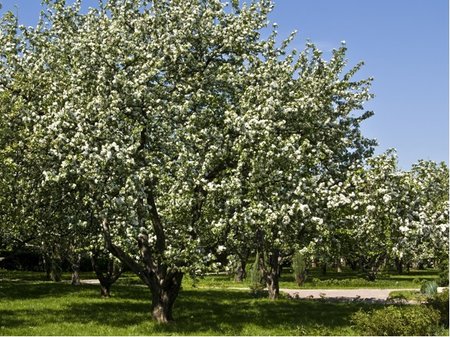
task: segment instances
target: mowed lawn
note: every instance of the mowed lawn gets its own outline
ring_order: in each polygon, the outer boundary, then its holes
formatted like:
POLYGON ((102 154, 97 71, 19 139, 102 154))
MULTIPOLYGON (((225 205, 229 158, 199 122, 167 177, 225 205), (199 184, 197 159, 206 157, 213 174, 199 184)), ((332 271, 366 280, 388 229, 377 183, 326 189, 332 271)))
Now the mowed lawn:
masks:
POLYGON ((322 301, 281 299, 277 301, 271 301, 264 298, 256 298, 247 291, 225 290, 183 289, 175 305, 174 314, 176 322, 166 325, 155 324, 150 318, 150 294, 147 288, 137 285, 117 285, 112 287, 113 297, 108 299, 100 298, 98 286, 94 285, 73 286, 65 282, 56 284, 51 282, 11 281, 3 279, 0 283, 0 335, 179 335, 357 335, 350 323, 350 315, 362 308, 366 310, 381 306, 358 303, 327 303, 322 301))
MULTIPOLYGON (((234 282, 232 277, 227 275, 211 275, 195 280, 186 277, 183 282, 183 288, 175 304, 174 312, 175 322, 168 325, 155 324, 150 318, 150 292, 135 275, 126 272, 112 288, 112 298, 107 299, 101 298, 98 285, 84 284, 80 286, 70 286, 70 273, 63 273, 63 283, 46 282, 44 273, 0 270, 0 335, 360 335, 352 326, 350 319, 352 314, 359 310, 381 309, 384 305, 355 302, 328 302, 321 300, 295 300, 283 298, 273 302, 263 297, 257 298, 247 289, 241 290, 231 289, 237 287, 248 288, 249 280, 242 283, 234 282)), ((325 277, 314 271, 304 288, 347 288, 354 287, 399 288, 420 288, 420 281, 437 278, 437 271, 425 270, 402 275, 389 274, 381 275, 378 281, 370 283, 354 272, 336 273, 330 272, 325 277)), ((287 269, 281 280, 281 288, 298 288, 287 269)), ((95 278, 92 272, 82 273, 82 280, 95 278)))

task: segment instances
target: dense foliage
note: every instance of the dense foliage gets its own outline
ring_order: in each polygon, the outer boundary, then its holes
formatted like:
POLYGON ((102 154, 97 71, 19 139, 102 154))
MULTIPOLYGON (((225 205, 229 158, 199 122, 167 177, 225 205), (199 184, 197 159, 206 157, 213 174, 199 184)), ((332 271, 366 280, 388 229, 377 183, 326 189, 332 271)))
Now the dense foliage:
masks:
MULTIPOLYGON (((402 264, 439 257, 448 249, 448 168, 443 164, 421 161, 408 172, 399 172, 393 152, 371 158, 375 142, 362 136, 359 125, 373 114, 362 107, 371 98, 370 79, 353 79, 362 65, 347 66, 345 43, 335 50, 327 61, 312 42, 301 52, 288 50, 294 35, 278 44, 275 26, 269 28, 268 16, 273 6, 271 0, 226 4, 219 0, 100 0, 97 7, 81 14, 81 0, 69 5, 63 0, 45 0, 41 19, 36 27, 21 27, 13 13, 5 13, 0 28, 0 245, 9 248, 27 244, 41 253, 52 278, 58 281, 62 258, 68 259, 77 271, 81 253, 95 256, 105 248, 150 287, 152 295, 152 316, 162 323, 172 319, 172 309, 185 273, 192 276, 229 267, 244 269, 250 253, 258 256, 256 264, 272 299, 278 298, 281 264, 295 254, 327 261, 361 259, 370 279, 374 279, 381 264, 390 259, 402 264), (271 30, 268 38, 261 37, 263 28, 271 30)), ((115 275, 112 263, 109 274, 114 281, 115 275)))

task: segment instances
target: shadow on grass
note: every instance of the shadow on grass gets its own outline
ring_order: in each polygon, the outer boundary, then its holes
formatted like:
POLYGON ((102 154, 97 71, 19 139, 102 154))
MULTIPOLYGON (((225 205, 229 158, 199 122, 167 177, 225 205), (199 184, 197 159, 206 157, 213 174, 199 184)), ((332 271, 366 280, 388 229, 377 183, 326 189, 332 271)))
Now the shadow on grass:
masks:
POLYGON ((177 320, 174 325, 156 327, 159 332, 174 333, 189 333, 213 331, 239 335, 244 333, 243 328, 253 324, 259 327, 264 331, 268 331, 272 329, 283 331, 295 331, 300 326, 322 326, 330 329, 349 326, 349 317, 361 308, 375 307, 364 304, 329 303, 307 300, 295 300, 281 299, 273 302, 267 299, 257 299, 245 292, 229 292, 216 290, 218 291, 185 291, 180 295, 178 307, 175 311, 177 320))
POLYGON ((0 310, 0 328, 6 327, 11 328, 23 326, 24 320, 17 318, 17 316, 13 311, 5 310, 0 310))
POLYGON ((14 282, 2 282, 0 285, 0 300, 22 300, 55 297, 62 297, 70 295, 81 297, 92 297, 92 293, 95 288, 99 293, 99 286, 93 285, 73 286, 67 283, 41 282, 36 283, 14 282), (87 292, 88 289, 92 291, 87 292))
MULTIPOLYGON (((295 300, 281 299, 274 302, 264 298, 255 298, 248 292, 217 290, 183 290, 176 301, 174 311, 175 322, 167 325, 156 324, 150 321, 150 292, 147 288, 130 286, 112 286, 113 298, 101 299, 98 294, 98 286, 86 285, 75 287, 68 284, 26 284, 26 288, 20 287, 15 283, 1 288, 0 299, 14 300, 23 299, 39 299, 42 305, 38 307, 24 307, 0 311, 1 325, 8 328, 12 328, 25 324, 30 324, 30 320, 35 319, 40 326, 70 322, 74 324, 93 324, 98 327, 105 326, 114 329, 132 327, 137 327, 134 334, 167 334, 190 335, 207 334, 238 335, 249 334, 249 327, 255 327, 257 334, 301 334, 298 327, 316 327, 330 334, 337 329, 349 327, 350 316, 361 308, 368 309, 380 306, 363 303, 334 303, 306 300, 295 300)), ((89 334, 95 334, 94 330, 89 334)))

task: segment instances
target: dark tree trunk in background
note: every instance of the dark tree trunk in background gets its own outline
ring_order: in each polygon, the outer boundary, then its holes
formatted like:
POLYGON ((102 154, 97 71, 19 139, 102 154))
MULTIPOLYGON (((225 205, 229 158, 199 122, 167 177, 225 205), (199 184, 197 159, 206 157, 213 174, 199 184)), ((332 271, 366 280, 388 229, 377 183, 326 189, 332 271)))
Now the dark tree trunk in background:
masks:
POLYGON ((321 269, 322 275, 326 275, 327 273, 327 265, 325 262, 321 264, 321 269))
POLYGON ((91 263, 95 273, 100 283, 100 293, 102 297, 111 297, 110 289, 111 291, 111 286, 115 283, 122 273, 122 268, 115 265, 113 258, 108 258, 106 271, 103 271, 99 263, 99 251, 95 251, 91 253, 91 263))
POLYGON ((235 272, 235 281, 238 282, 243 282, 243 281, 246 277, 246 269, 245 271, 246 265, 246 261, 241 260, 238 264, 238 265, 235 272))
POLYGON ((61 281, 62 271, 61 265, 62 263, 59 250, 58 251, 58 247, 54 246, 52 250, 50 257, 50 279, 55 282, 59 282, 61 281))
POLYGON ((81 284, 80 279, 80 272, 81 258, 81 254, 77 254, 75 258, 71 261, 72 271, 72 275, 71 284, 76 286, 81 284))
POLYGON ((350 267, 352 271, 357 271, 358 269, 358 264, 359 264, 357 260, 348 260, 348 262, 347 260, 348 264, 350 267))
POLYGON ((371 281, 375 281, 380 268, 385 260, 385 254, 380 254, 382 255, 374 256, 372 257, 367 259, 365 266, 364 264, 366 275, 367 280, 371 281))
POLYGON ((278 260, 278 265, 277 272, 278 278, 280 278, 283 271, 283 264, 282 266, 283 261, 282 257, 279 257, 278 260))
POLYGON ((280 255, 278 250, 273 250, 269 256, 267 269, 264 273, 266 281, 266 285, 268 290, 269 299, 274 300, 278 298, 279 296, 279 259, 280 255))
POLYGON ((43 264, 46 275, 46 280, 50 281, 51 279, 51 259, 49 255, 45 253, 42 256, 43 260, 43 264))
POLYGON ((398 273, 401 274, 403 273, 403 260, 399 258, 395 258, 395 262, 396 268, 398 273))
POLYGON ((105 298, 107 298, 111 297, 111 291, 110 293, 111 285, 110 283, 100 282, 100 295, 105 298))
POLYGON ((245 248, 241 251, 236 253, 239 259, 238 264, 235 271, 235 281, 237 282, 241 282, 247 277, 246 268, 247 262, 250 254, 250 250, 245 248))
POLYGON ((336 266, 336 272, 338 273, 342 273, 342 269, 341 260, 340 258, 337 258, 335 262, 336 266))

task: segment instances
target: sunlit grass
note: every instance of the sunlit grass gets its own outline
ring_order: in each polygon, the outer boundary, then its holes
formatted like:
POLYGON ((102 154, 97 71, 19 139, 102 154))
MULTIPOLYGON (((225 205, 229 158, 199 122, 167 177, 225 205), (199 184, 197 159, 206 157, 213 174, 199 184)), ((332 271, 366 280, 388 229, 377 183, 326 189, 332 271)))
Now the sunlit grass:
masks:
MULTIPOLYGON (((45 281, 45 273, 0 270, 0 335, 358 335, 350 323, 350 316, 360 309, 366 310, 383 307, 378 304, 343 302, 329 302, 318 300, 293 300, 285 298, 275 301, 271 301, 265 298, 255 298, 248 290, 248 281, 241 283, 235 282, 230 275, 210 275, 194 280, 185 277, 182 290, 175 304, 174 315, 176 322, 168 325, 159 325, 150 320, 150 291, 132 273, 126 273, 112 288, 112 298, 104 299, 100 297, 99 287, 95 285, 71 286, 69 272, 62 275, 65 282, 57 283, 45 281), (236 287, 245 288, 242 290, 230 289, 236 287)), ((419 288, 418 280, 436 278, 436 271, 417 271, 407 275, 386 275, 384 279, 376 281, 374 287, 384 284, 390 288, 402 287, 409 288, 419 288)), ((318 274, 324 284, 331 279, 328 286, 335 288, 348 282, 358 283, 359 275, 353 274, 330 273, 324 277, 318 274)), ((287 271, 282 277, 281 287, 290 288, 298 288, 287 271)), ((81 274, 83 279, 91 279, 95 276, 90 272, 81 274)))
POLYGON ((177 322, 167 325, 156 324, 150 320, 150 291, 144 287, 117 285, 113 288, 113 297, 109 299, 100 298, 97 286, 93 285, 72 286, 66 283, 36 282, 8 282, 3 280, 0 289, 0 334, 5 335, 170 335, 340 335, 356 335, 349 323, 349 316, 361 308, 368 309, 374 307, 367 304, 331 303, 283 299, 272 301, 262 298, 255 298, 247 291, 190 289, 181 291, 173 313, 177 322))
MULTIPOLYGON (((311 270, 306 281, 300 288, 295 281, 290 269, 286 269, 281 276, 280 283, 280 288, 295 289, 309 289, 364 288, 391 288, 395 289, 408 288, 412 288, 419 289, 421 284, 425 280, 438 279, 438 272, 434 270, 416 270, 409 273, 402 274, 388 273, 379 273, 377 281, 369 281, 365 279, 363 274, 350 271, 346 271, 341 273, 333 272, 329 272, 325 275, 321 275, 320 271, 316 270, 311 270)), ((210 275, 193 280, 189 278, 185 278, 184 283, 184 287, 211 288, 248 288, 251 280, 247 279, 242 282, 235 282, 232 275, 222 275, 210 275)))

